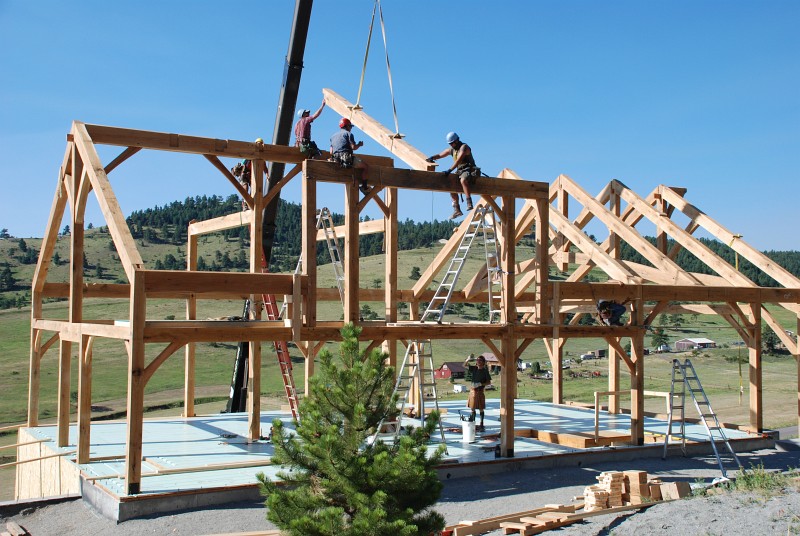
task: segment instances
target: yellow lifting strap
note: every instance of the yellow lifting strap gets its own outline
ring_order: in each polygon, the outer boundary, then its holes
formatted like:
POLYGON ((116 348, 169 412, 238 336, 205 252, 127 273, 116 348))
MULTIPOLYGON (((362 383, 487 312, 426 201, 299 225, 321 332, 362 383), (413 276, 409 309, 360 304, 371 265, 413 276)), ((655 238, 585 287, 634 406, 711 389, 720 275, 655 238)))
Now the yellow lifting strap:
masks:
POLYGON ((374 23, 376 10, 379 14, 384 45, 388 78, 392 103, 393 115, 395 126, 395 138, 401 138, 402 136, 399 132, 399 124, 394 95, 392 78, 389 59, 388 48, 385 27, 385 23, 382 11, 382 7, 379 0, 375 0, 370 25, 360 81, 357 98, 353 110, 359 110, 363 108, 360 105, 360 99, 363 88, 370 46, 374 23))

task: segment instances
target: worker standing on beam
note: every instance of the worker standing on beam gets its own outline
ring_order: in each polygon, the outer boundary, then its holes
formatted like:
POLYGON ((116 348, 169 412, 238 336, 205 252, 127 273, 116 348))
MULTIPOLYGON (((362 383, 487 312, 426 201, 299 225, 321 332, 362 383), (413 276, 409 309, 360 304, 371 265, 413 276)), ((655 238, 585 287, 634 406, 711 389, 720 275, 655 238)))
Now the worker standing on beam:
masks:
MULTIPOLYGON (((480 168, 477 167, 470 147, 461 141, 456 132, 449 132, 445 138, 450 147, 437 154, 430 156, 426 161, 431 162, 447 156, 452 156, 453 160, 452 166, 444 171, 445 176, 449 176, 454 170, 459 180, 466 198, 466 206, 468 211, 473 209, 470 188, 475 183, 475 179, 480 175, 480 168)), ((452 204, 454 211, 450 218, 451 220, 463 216, 459 203, 459 194, 451 192, 452 204)))
POLYGON ((308 109, 302 109, 297 112, 298 120, 295 126, 294 131, 296 139, 295 142, 295 147, 299 147, 301 151, 307 158, 311 159, 315 158, 322 153, 318 148, 316 143, 311 138, 311 123, 320 116, 326 104, 324 98, 320 107, 313 115, 308 109))

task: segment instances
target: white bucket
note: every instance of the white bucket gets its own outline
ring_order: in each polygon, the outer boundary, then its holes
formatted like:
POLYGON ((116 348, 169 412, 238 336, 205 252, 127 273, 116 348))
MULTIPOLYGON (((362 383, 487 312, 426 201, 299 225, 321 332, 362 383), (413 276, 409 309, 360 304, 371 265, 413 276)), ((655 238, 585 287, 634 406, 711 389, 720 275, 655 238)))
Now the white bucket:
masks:
POLYGON ((475 441, 476 426, 474 421, 462 421, 462 442, 467 443, 471 443, 475 441))

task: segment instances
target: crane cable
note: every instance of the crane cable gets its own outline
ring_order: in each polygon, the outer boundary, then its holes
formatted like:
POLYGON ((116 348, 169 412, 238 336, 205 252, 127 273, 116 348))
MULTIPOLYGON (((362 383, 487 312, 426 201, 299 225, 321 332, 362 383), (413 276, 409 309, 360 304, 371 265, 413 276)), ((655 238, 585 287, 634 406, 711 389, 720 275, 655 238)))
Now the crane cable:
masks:
POLYGON ((362 109, 360 105, 360 99, 363 88, 366 69, 374 24, 376 9, 379 13, 380 20, 385 52, 387 70, 390 92, 392 103, 393 116, 395 125, 395 133, 394 138, 401 138, 402 136, 399 132, 399 124, 393 89, 393 84, 389 59, 384 17, 383 18, 382 7, 379 0, 375 0, 370 25, 360 81, 356 103, 350 112, 362 109))

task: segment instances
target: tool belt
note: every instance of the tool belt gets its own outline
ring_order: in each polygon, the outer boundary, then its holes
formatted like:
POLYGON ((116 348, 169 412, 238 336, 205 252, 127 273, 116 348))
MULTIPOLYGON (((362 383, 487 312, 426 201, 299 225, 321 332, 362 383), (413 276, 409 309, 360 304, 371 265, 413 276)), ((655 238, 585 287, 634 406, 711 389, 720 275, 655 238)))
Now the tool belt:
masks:
POLYGON ((474 184, 475 179, 481 175, 481 169, 478 167, 470 165, 464 165, 457 168, 455 174, 460 178, 465 178, 464 175, 466 174, 470 184, 474 184))
POLYGON ((353 167, 354 161, 354 156, 352 152, 337 152, 332 155, 335 162, 345 169, 353 167))
POLYGON ((301 153, 308 157, 313 157, 319 155, 320 151, 318 147, 315 142, 309 139, 302 138, 299 143, 299 146, 301 153))

